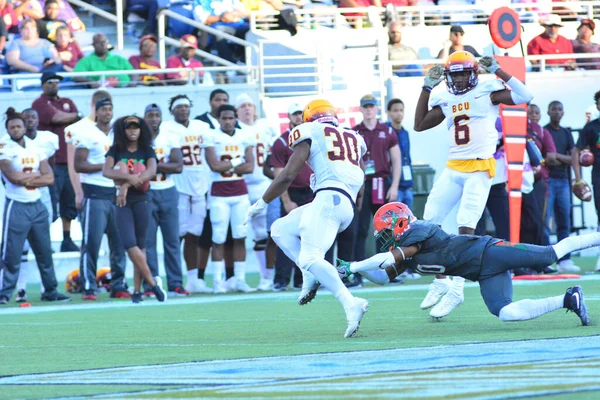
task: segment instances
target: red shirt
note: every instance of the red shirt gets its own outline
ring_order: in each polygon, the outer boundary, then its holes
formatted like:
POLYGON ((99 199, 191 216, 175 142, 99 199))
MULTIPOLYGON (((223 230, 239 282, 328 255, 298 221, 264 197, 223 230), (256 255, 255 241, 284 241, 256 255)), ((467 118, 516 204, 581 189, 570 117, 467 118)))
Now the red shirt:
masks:
POLYGON ((4 8, 0 10, 0 16, 3 20, 9 33, 19 33, 18 24, 19 26, 19 21, 16 13, 12 5, 13 4, 6 4, 4 8))
POLYGON ((70 42, 67 46, 63 48, 59 48, 58 45, 55 46, 63 65, 67 66, 71 68, 74 68, 78 61, 84 57, 84 56, 79 46, 76 42, 70 42))
MULTIPOLYGON (((184 64, 184 60, 178 55, 173 56, 168 58, 167 63, 167 68, 203 68, 203 64, 199 60, 192 58, 188 61, 187 65, 184 64)), ((167 79, 188 79, 189 72, 185 71, 181 71, 183 72, 167 73, 167 79)), ((203 74, 203 71, 197 71, 202 78, 203 74)))
MULTIPOLYGON (((539 55, 562 54, 573 54, 573 48, 571 42, 563 36, 558 35, 555 43, 553 43, 545 33, 544 33, 533 38, 529 43, 527 47, 527 51, 528 55, 539 55)), ((546 60, 546 64, 550 65, 563 64, 567 63, 569 61, 575 61, 571 58, 569 59, 562 59, 546 60)))
POLYGON ((389 158, 389 149, 398 145, 398 138, 393 129, 388 125, 378 122, 374 129, 370 130, 365 127, 364 122, 352 128, 362 136, 367 146, 367 152, 363 158, 364 162, 367 163, 371 160, 374 162, 375 172, 374 174, 366 176, 366 180, 370 180, 375 177, 388 177, 391 173, 391 162, 389 158))
POLYGON ((65 124, 56 124, 52 123, 52 119, 57 112, 61 111, 69 113, 73 113, 78 111, 76 106, 71 99, 58 97, 52 98, 42 95, 32 103, 32 108, 37 111, 39 118, 39 124, 38 129, 51 131, 59 136, 59 149, 55 154, 55 164, 67 164, 67 156, 66 145, 64 135, 64 128, 74 122, 70 122, 65 124))
MULTIPOLYGON (((130 62, 134 69, 142 69, 155 70, 161 68, 159 62, 156 60, 152 60, 148 62, 140 55, 134 55, 129 58, 129 62, 130 62)), ((154 74, 152 75, 139 75, 138 78, 139 80, 144 82, 155 81, 165 81, 165 74, 154 74)))
MULTIPOLYGON (((274 143, 271 150, 270 165, 274 168, 284 168, 294 151, 288 146, 288 140, 290 131, 289 129, 281 135, 274 143)), ((308 164, 305 164, 300 172, 291 184, 290 187, 300 189, 310 189, 310 177, 313 171, 308 164)))

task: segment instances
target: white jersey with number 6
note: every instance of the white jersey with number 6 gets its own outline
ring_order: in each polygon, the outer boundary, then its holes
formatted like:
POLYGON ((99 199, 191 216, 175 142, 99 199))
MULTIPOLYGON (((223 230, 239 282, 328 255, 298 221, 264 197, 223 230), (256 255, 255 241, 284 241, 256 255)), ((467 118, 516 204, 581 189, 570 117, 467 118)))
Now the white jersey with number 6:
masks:
POLYGON ((263 167, 273 139, 279 136, 279 135, 266 119, 262 118, 255 121, 254 125, 247 125, 239 122, 243 132, 250 136, 251 139, 254 143, 254 169, 252 173, 244 175, 244 179, 248 185, 256 185, 270 180, 263 174, 263 167))
POLYGON ((197 120, 190 120, 187 127, 173 120, 163 122, 160 127, 161 131, 163 130, 168 131, 178 137, 183 157, 183 169, 181 174, 177 174, 172 177, 179 193, 185 194, 191 196, 204 196, 210 187, 209 170, 204 153, 205 143, 212 134, 212 130, 204 122, 197 120))
POLYGON ((350 129, 317 122, 308 122, 300 125, 293 129, 289 136, 289 145, 292 149, 301 142, 310 140, 310 154, 307 162, 313 171, 316 179, 314 190, 330 187, 338 188, 347 192, 355 202, 358 193, 364 182, 364 173, 360 165, 360 161, 367 150, 365 142, 360 135, 350 129))
POLYGON ((495 124, 498 115, 499 105, 492 104, 490 94, 494 92, 504 90, 506 86, 499 80, 495 79, 490 81, 481 82, 473 89, 462 95, 455 95, 445 90, 431 97, 430 102, 431 107, 440 106, 445 117, 450 136, 449 160, 461 160, 490 159, 495 152, 498 135, 495 124))

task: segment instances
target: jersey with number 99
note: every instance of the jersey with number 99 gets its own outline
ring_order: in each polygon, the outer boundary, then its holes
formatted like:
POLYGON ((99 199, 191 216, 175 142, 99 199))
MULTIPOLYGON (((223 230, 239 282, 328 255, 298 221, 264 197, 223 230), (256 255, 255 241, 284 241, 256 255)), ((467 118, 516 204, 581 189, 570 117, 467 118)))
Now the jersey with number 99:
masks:
POLYGON ((292 149, 302 141, 310 141, 310 154, 307 162, 315 174, 316 181, 313 190, 329 187, 334 187, 344 190, 355 200, 360 189, 364 182, 364 172, 360 165, 360 161, 367 150, 365 142, 360 135, 350 129, 317 122, 309 122, 300 125, 293 129, 289 136, 289 144, 292 149))
POLYGON ((440 106, 446 119, 450 137, 449 160, 458 160, 487 159, 492 157, 496 150, 498 136, 495 124, 498 114, 499 105, 493 105, 490 96, 492 92, 504 90, 506 86, 499 80, 495 79, 490 81, 481 82, 473 89, 462 95, 455 95, 445 91, 438 93, 430 98, 430 107, 440 106))

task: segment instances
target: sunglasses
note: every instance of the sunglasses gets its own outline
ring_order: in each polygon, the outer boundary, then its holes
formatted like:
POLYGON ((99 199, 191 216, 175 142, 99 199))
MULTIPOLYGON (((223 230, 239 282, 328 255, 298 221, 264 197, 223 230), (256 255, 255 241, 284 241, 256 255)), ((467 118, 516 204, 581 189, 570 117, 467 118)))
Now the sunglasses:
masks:
POLYGON ((49 79, 45 82, 48 83, 53 84, 57 84, 61 81, 58 79, 49 79))

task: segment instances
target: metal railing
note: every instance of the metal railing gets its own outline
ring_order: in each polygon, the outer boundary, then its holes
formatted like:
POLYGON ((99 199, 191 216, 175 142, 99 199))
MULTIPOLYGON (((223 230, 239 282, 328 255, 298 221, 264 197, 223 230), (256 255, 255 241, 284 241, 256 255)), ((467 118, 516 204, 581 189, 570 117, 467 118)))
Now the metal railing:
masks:
MULTIPOLYGON (((473 24, 485 24, 494 8, 483 4, 477 5, 454 5, 395 7, 392 13, 386 16, 386 8, 367 7, 363 8, 348 8, 326 7, 294 10, 299 26, 309 28, 323 26, 332 28, 349 27, 357 28, 374 26, 375 14, 381 21, 391 17, 409 26, 442 25, 447 25, 455 23, 473 24)), ((548 10, 536 11, 536 9, 545 7, 537 3, 522 3, 510 4, 507 6, 519 13, 522 22, 538 22, 539 16, 551 13, 560 14, 565 20, 574 20, 586 18, 595 19, 600 18, 600 0, 582 1, 560 3, 552 3, 548 10)), ((250 24, 252 31, 278 29, 277 19, 278 11, 264 11, 251 12, 250 24)))
MULTIPOLYGON (((253 70, 252 65, 253 56, 252 51, 258 52, 258 46, 255 44, 219 30, 210 27, 204 24, 166 9, 158 13, 159 51, 159 60, 162 67, 166 66, 166 44, 177 46, 181 45, 178 40, 173 39, 167 36, 167 30, 166 17, 172 18, 185 23, 205 33, 219 37, 233 43, 243 46, 245 50, 245 55, 246 67, 250 73, 253 70)), ((218 64, 233 67, 238 65, 205 51, 197 49, 195 53, 218 64)))
POLYGON ((80 0, 67 0, 68 2, 88 11, 106 19, 112 22, 116 22, 117 46, 117 50, 123 50, 124 46, 123 9, 123 0, 115 0, 116 10, 116 16, 110 13, 97 7, 80 0))
MULTIPOLYGON (((112 87, 109 77, 119 75, 135 76, 146 75, 156 75, 187 72, 187 78, 177 78, 147 82, 137 81, 132 81, 127 85, 119 87, 142 86, 140 87, 156 86, 155 83, 168 85, 187 80, 186 84, 191 85, 212 84, 214 80, 211 74, 233 72, 241 74, 246 77, 246 83, 252 83, 255 81, 251 76, 247 74, 247 68, 242 66, 224 67, 182 68, 148 69, 84 72, 59 72, 65 78, 86 77, 84 78, 99 77, 99 80, 95 82, 77 82, 70 80, 60 84, 63 89, 69 87, 75 89, 92 87, 96 88, 101 87, 112 87), (204 77, 200 77, 201 72, 204 77)), ((0 82, 6 80, 10 80, 10 87, 12 92, 25 91, 38 88, 41 90, 40 79, 42 75, 39 73, 34 74, 0 74, 0 82)))

